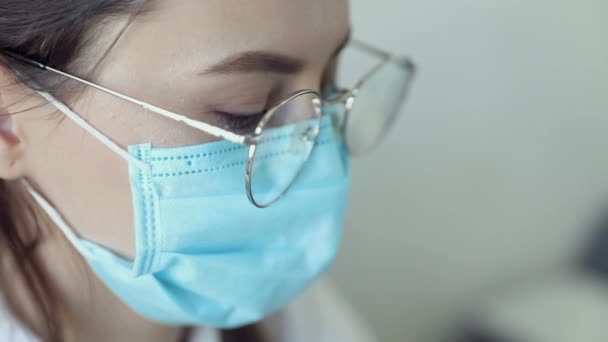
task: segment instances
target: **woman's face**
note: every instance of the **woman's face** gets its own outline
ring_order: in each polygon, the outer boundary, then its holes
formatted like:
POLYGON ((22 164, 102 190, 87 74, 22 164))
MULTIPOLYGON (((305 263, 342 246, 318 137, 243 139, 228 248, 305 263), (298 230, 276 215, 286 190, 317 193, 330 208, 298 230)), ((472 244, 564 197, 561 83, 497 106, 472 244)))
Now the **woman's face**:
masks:
MULTIPOLYGON (((232 129, 248 125, 247 117, 264 110, 291 92, 304 88, 320 90, 324 79, 330 79, 336 52, 349 34, 349 0, 265 0, 247 1, 225 0, 162 0, 155 2, 152 12, 137 18, 124 33, 97 69, 93 81, 106 87, 192 118, 232 129)), ((54 110, 50 105, 12 117, 10 125, 4 122, 0 144, 4 161, 0 164, 0 178, 27 177, 53 204, 81 236, 104 245, 128 257, 133 257, 135 252, 132 206, 127 162, 89 135, 80 127, 62 116, 47 116, 54 110)), ((155 147, 178 146, 204 143, 212 140, 208 135, 145 110, 133 104, 89 87, 84 95, 68 105, 107 136, 126 149, 128 145, 150 143, 155 147)), ((98 28, 95 42, 83 53, 99 57, 123 27, 123 23, 114 22, 98 28)), ((28 89, 0 94, 5 105, 17 102, 28 89)), ((7 109, 14 112, 31 107, 32 101, 23 101, 7 109)), ((87 57, 91 63, 97 59, 87 57)))

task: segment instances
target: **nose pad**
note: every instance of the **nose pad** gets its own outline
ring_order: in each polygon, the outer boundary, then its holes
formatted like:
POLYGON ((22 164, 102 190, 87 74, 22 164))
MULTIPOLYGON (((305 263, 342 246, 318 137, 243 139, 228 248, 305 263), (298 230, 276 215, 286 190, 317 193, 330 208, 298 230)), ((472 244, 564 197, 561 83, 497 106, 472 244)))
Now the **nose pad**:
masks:
POLYGON ((335 134, 339 137, 343 137, 345 132, 346 118, 346 107, 344 103, 340 102, 335 104, 330 105, 326 105, 323 110, 324 110, 324 115, 330 116, 330 120, 335 134))
POLYGON ((301 142, 305 143, 309 143, 314 141, 315 137, 315 129, 312 127, 308 126, 300 135, 300 138, 301 142))
POLYGON ((303 147, 305 147, 310 138, 311 132, 311 128, 306 121, 301 121, 296 125, 292 134, 289 149, 289 151, 293 156, 302 152, 303 147))

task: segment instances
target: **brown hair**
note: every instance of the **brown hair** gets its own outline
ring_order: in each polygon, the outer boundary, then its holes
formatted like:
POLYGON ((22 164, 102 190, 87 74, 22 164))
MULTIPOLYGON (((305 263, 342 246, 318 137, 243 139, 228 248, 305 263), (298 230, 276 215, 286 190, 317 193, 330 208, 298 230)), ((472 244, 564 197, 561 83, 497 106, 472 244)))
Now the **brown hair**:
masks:
MULTIPOLYGON (((18 54, 82 77, 89 77, 134 18, 151 10, 151 0, 57 0, 51 1, 13 0, 0 6, 0 63, 12 71, 17 81, 31 88, 47 92, 63 100, 75 95, 79 86, 9 57, 7 53, 18 54), (92 65, 81 52, 95 39, 93 28, 105 21, 129 17, 127 24, 102 56, 92 65)), ((28 199, 19 182, 0 179, 0 293, 15 317, 21 320, 44 341, 57 342, 64 341, 61 317, 61 302, 35 253, 40 240, 41 225, 36 219, 36 208, 28 199), (24 301, 34 306, 43 324, 39 326, 27 321, 24 301), (25 288, 26 298, 20 297, 18 287, 25 288)), ((223 332, 223 341, 262 341, 258 327, 253 325, 223 332)), ((18 113, 0 113, 0 115, 13 115, 18 113)))

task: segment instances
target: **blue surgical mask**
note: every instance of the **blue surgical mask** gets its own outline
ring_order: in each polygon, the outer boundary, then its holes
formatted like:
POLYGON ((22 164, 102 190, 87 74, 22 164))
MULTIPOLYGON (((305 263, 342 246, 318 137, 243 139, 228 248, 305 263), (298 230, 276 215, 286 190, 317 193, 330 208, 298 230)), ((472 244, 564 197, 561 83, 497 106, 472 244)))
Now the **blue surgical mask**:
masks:
MULTIPOLYGON (((260 320, 288 303, 326 270, 336 255, 339 245, 350 183, 349 162, 343 141, 332 127, 329 115, 324 115, 317 144, 303 171, 286 196, 269 208, 259 210, 248 201, 243 185, 244 170, 248 151, 246 147, 225 141, 219 141, 193 146, 169 148, 155 148, 149 144, 129 146, 128 151, 116 151, 128 160, 131 190, 135 216, 136 255, 134 260, 127 260, 100 245, 77 236, 52 206, 25 181, 27 189, 87 261, 98 276, 113 292, 135 311, 148 319, 167 324, 182 325, 204 325, 220 328, 237 327, 260 320)), ((54 104, 69 117, 73 119, 78 115, 56 100, 54 104)), ((280 127, 271 132, 280 138, 282 130, 289 131, 292 127, 280 127)), ((109 139, 97 132, 95 136, 105 145, 109 139)), ((74 120, 78 125, 84 125, 84 121, 74 120)))

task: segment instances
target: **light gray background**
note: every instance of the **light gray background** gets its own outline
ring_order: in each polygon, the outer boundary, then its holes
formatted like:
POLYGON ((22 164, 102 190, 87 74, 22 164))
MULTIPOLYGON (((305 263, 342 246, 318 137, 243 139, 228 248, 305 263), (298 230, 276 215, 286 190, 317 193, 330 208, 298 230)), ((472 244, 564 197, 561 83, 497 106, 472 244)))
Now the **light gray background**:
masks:
POLYGON ((343 248, 332 272, 340 288, 372 324, 384 342, 435 341, 447 331, 462 308, 466 307, 488 286, 518 275, 553 267, 573 257, 586 236, 588 223, 608 199, 608 48, 606 41, 608 2, 601 0, 510 0, 506 1, 486 0, 352 0, 356 36, 415 58, 421 69, 407 108, 389 138, 371 155, 353 161, 353 192, 343 248))

